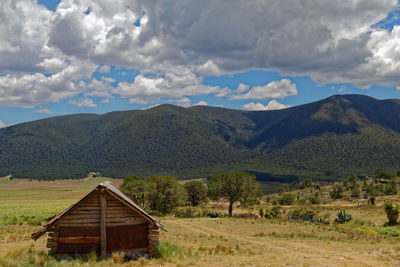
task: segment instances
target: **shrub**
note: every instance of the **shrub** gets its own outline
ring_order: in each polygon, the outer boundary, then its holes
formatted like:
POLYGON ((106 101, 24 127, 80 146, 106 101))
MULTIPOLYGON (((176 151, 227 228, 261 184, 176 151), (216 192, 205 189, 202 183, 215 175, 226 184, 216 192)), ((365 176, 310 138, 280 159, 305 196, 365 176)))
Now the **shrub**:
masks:
POLYGON ((298 208, 292 211, 288 214, 288 219, 291 220, 304 221, 317 223, 324 224, 329 224, 328 220, 327 222, 326 219, 327 218, 317 217, 317 213, 315 211, 308 208, 306 208, 300 207, 302 208, 298 208))
POLYGON ((211 211, 212 212, 209 212, 207 213, 207 217, 214 218, 220 217, 222 215, 220 213, 211 211))
POLYGON ((390 227, 376 227, 374 228, 373 228, 378 234, 383 235, 384 235, 392 237, 399 237, 400 235, 400 231, 394 228, 390 227))
POLYGON ((289 219, 293 220, 312 221, 314 217, 317 214, 313 210, 305 208, 297 208, 289 213, 288 218, 289 219))
POLYGON ((358 184, 359 183, 353 183, 351 187, 351 196, 354 197, 359 197, 360 195, 360 188, 358 184))
POLYGON ((390 202, 385 202, 385 204, 384 205, 386 214, 389 221, 388 223, 389 225, 393 225, 397 223, 398 216, 399 214, 399 208, 394 203, 390 202))
POLYGON ((313 194, 315 195, 309 198, 309 202, 312 204, 320 204, 321 202, 318 191, 317 191, 313 194))
POLYGON ((343 186, 340 184, 335 184, 332 189, 332 190, 329 194, 332 199, 338 199, 343 198, 343 194, 344 190, 343 186))
POLYGON ((201 209, 189 208, 182 208, 184 209, 180 209, 175 212, 175 217, 182 218, 190 218, 201 217, 206 215, 206 212, 201 209))
POLYGON ((372 205, 375 205, 375 198, 376 200, 375 196, 370 196, 368 200, 368 203, 372 205))
POLYGON ((259 214, 262 219, 264 216, 264 211, 261 207, 259 210, 259 214))
POLYGON ((280 208, 279 206, 275 206, 271 209, 265 209, 264 216, 265 218, 270 219, 276 219, 280 213, 280 208))
POLYGON ((395 178, 392 178, 389 184, 385 186, 385 194, 388 195, 396 195, 398 191, 397 188, 397 182, 395 178))
POLYGON ((305 179, 300 183, 300 189, 304 189, 310 187, 312 187, 312 180, 309 178, 305 179))
POLYGON ((280 205, 292 205, 295 201, 295 196, 292 194, 289 193, 282 195, 278 201, 280 205))
POLYGON ((283 184, 281 185, 277 188, 277 192, 280 196, 281 195, 286 192, 289 191, 289 186, 287 184, 283 184))
POLYGON ((335 220, 336 223, 338 223, 342 224, 351 220, 352 220, 352 216, 344 211, 339 211, 337 214, 337 218, 335 220))
POLYGON ((392 172, 381 169, 377 169, 375 172, 376 177, 379 178, 390 179, 394 177, 395 177, 395 173, 392 173, 392 172))

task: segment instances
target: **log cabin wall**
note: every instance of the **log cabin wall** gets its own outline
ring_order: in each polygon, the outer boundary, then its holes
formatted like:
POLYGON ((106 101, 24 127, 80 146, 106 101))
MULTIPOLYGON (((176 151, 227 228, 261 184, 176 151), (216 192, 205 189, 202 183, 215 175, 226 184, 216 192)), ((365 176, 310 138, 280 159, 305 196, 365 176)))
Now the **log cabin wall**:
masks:
POLYGON ((149 225, 148 232, 148 238, 149 242, 148 247, 148 253, 150 254, 154 253, 157 249, 157 247, 159 244, 159 239, 158 241, 159 234, 158 227, 154 225, 149 225))
POLYGON ((148 243, 149 245, 148 237, 149 221, 131 207, 129 207, 108 193, 106 196, 107 209, 106 216, 106 232, 107 254, 117 250, 134 251, 144 251, 148 252, 148 243))
POLYGON ((109 227, 124 226, 131 225, 146 224, 149 222, 143 216, 117 199, 109 194, 106 194, 107 209, 106 216, 106 226, 109 227))
POLYGON ((58 238, 56 254, 65 255, 87 254, 94 250, 98 254, 100 254, 100 199, 98 193, 95 193, 69 213, 62 217, 57 223, 58 228, 57 233, 58 238))
POLYGON ((57 251, 58 243, 58 227, 54 226, 52 228, 51 226, 48 232, 48 237, 46 247, 49 248, 49 254, 51 255, 55 255, 57 251))
POLYGON ((90 253, 92 251, 99 255, 110 254, 114 251, 144 251, 150 254, 154 252, 158 243, 158 228, 135 210, 110 194, 106 192, 97 191, 64 216, 49 230, 49 237, 47 243, 51 254, 61 256, 84 254, 90 253), (102 237, 101 230, 101 222, 105 219, 105 233, 102 237), (104 218, 102 220, 101 202, 105 200, 104 218), (102 249, 102 239, 105 245, 102 249), (104 193, 104 197, 99 195, 104 193))

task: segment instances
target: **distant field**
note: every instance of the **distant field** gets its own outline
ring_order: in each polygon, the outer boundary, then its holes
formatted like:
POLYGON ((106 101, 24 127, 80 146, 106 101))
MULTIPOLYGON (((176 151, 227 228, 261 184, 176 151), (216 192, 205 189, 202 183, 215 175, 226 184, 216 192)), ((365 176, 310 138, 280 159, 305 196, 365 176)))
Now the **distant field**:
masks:
POLYGON ((88 193, 102 181, 109 180, 116 185, 119 186, 122 180, 105 178, 88 178, 90 179, 78 180, 42 181, 21 179, 7 180, 0 180, 0 225, 21 224, 40 225, 43 221, 67 208, 88 193))
MULTIPOLYGON (((291 210, 302 206, 283 207, 282 219, 206 218, 183 219, 170 216, 158 218, 166 225, 167 232, 161 231, 160 239, 161 243, 162 258, 125 263, 124 266, 280 266, 284 265, 295 266, 400 266, 400 242, 399 227, 386 228, 381 226, 387 221, 382 207, 383 199, 377 198, 378 206, 369 206, 364 199, 353 202, 338 202, 312 206, 321 215, 325 215, 332 222, 328 225, 315 223, 290 221, 285 219, 285 215, 291 210), (343 225, 336 225, 332 223, 338 209, 344 209, 353 216, 353 221, 343 225)), ((0 266, 109 266, 114 264, 113 260, 97 261, 93 259, 65 261, 58 261, 48 255, 45 246, 46 236, 35 242, 30 239, 30 234, 40 227, 34 225, 68 207, 91 190, 106 178, 91 178, 86 180, 68 180, 53 182, 43 182, 24 180, 0 181, 0 262, 0 266)), ((213 203, 204 208, 226 213, 226 205, 213 203)), ((245 213, 250 211, 236 207, 234 213, 245 213)), ((122 180, 110 180, 117 186, 122 180)), ((394 200, 399 200, 398 195, 390 197, 394 200)), ((257 213, 258 206, 250 212, 257 213)), ((262 207, 268 207, 264 203, 262 207)))

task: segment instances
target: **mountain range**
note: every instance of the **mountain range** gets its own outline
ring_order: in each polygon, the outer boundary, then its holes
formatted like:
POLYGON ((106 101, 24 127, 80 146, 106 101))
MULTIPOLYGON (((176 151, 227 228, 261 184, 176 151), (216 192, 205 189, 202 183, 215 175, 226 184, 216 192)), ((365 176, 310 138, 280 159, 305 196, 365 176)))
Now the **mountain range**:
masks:
POLYGON ((183 179, 209 176, 216 173, 240 170, 255 173, 260 180, 275 181, 289 181, 308 177, 323 180, 343 179, 353 172, 361 176, 371 175, 377 167, 392 170, 400 168, 400 99, 378 100, 364 95, 335 95, 323 100, 282 110, 264 111, 250 111, 234 110, 208 106, 196 106, 188 108, 165 104, 146 110, 120 111, 100 115, 92 114, 80 114, 61 116, 19 124, 0 129, 0 176, 5 176, 53 179, 86 177, 90 171, 98 171, 109 177, 170 175, 183 179))

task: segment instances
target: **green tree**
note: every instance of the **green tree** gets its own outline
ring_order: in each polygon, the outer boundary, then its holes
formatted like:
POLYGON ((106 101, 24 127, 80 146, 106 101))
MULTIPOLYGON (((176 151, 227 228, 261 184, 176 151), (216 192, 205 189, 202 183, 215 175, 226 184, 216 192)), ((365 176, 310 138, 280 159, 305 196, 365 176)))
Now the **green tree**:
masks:
POLYGON ((280 205, 290 205, 294 204, 295 200, 295 196, 292 194, 288 193, 283 195, 282 195, 278 201, 280 205))
POLYGON ((281 185, 277 188, 277 192, 280 196, 281 195, 289 190, 289 188, 287 184, 283 184, 281 185))
POLYGON ((296 183, 297 185, 296 181, 292 181, 289 185, 288 191, 291 191, 296 190, 296 183))
POLYGON ((352 172, 349 176, 349 181, 352 185, 356 183, 357 180, 357 176, 353 173, 352 172))
POLYGON ((354 197, 359 197, 360 195, 360 187, 358 183, 356 182, 354 182, 351 187, 351 196, 354 197))
POLYGON ((319 204, 321 203, 320 196, 318 191, 315 191, 314 196, 310 197, 309 200, 310 204, 319 204))
POLYGON ((306 189, 304 188, 312 187, 312 180, 309 178, 307 178, 303 180, 300 184, 300 189, 306 189))
POLYGON ((197 206, 200 204, 206 203, 208 199, 207 198, 207 187, 202 183, 198 181, 192 181, 184 184, 184 188, 186 189, 188 199, 188 203, 192 206, 197 206))
POLYGON ((376 177, 381 178, 387 179, 391 179, 391 178, 395 177, 395 173, 390 172, 382 169, 377 169, 375 172, 376 177))
POLYGON ((124 178, 123 182, 120 187, 120 190, 126 195, 132 199, 135 203, 139 204, 142 208, 146 209, 146 192, 145 179, 141 177, 133 176, 129 176, 125 178, 124 178))
POLYGON ((262 195, 261 184, 255 180, 255 176, 247 173, 241 172, 234 172, 232 173, 222 173, 212 176, 207 183, 209 196, 213 199, 216 200, 220 198, 227 198, 229 202, 229 206, 228 210, 230 216, 232 216, 233 204, 239 201, 244 204, 249 203, 253 201, 262 195))
POLYGON ((397 190, 397 181, 395 177, 393 177, 392 179, 391 177, 389 184, 388 183, 385 187, 385 194, 388 195, 396 195, 398 191, 397 190))
POLYGON ((337 184, 333 185, 331 192, 329 194, 332 199, 338 199, 343 197, 343 195, 344 189, 342 184, 337 184))
POLYGON ((368 188, 368 185, 366 180, 363 180, 362 189, 362 191, 367 192, 368 188))
POLYGON ((149 177, 146 181, 147 196, 150 209, 165 214, 169 213, 175 208, 182 205, 185 205, 187 198, 186 191, 182 185, 177 182, 176 178, 169 176, 152 176, 154 177, 149 177))

